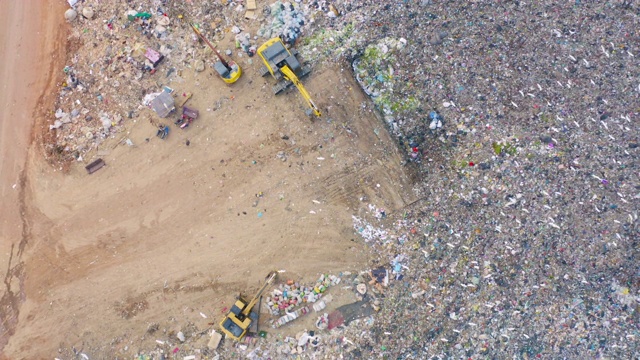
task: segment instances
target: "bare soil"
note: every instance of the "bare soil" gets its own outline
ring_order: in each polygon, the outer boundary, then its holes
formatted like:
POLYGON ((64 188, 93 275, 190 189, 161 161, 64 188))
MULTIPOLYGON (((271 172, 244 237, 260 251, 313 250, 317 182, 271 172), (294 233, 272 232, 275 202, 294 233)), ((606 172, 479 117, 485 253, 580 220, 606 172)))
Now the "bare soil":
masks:
MULTIPOLYGON (((176 114, 161 120, 148 109, 129 121, 126 132, 116 134, 82 162, 74 163, 66 173, 44 160, 37 141, 33 143, 24 169, 25 153, 8 166, 13 149, 27 143, 13 143, 5 114, 2 120, 3 212, 2 261, 6 271, 0 315, 2 320, 2 352, 7 359, 50 358, 73 347, 91 349, 95 358, 133 355, 140 348, 153 347, 154 337, 145 336, 150 325, 172 330, 190 323, 203 327, 217 321, 238 292, 253 293, 269 270, 285 270, 281 277, 313 283, 319 274, 365 269, 370 255, 364 245, 355 239, 351 216, 364 212, 370 203, 394 212, 414 200, 410 177, 395 144, 352 77, 348 66, 333 65, 315 70, 303 83, 323 112, 321 120, 305 116, 305 102, 294 88, 279 96, 271 94, 272 79, 259 77, 257 57, 249 64, 246 57, 239 60, 245 73, 237 83, 228 87, 210 71, 184 70, 185 83, 169 84, 179 97, 190 91, 195 95, 186 105, 200 110, 200 117, 184 131, 173 124, 176 114), (90 176, 83 166, 100 156, 108 165, 90 176), (171 126, 171 132, 165 141, 155 136, 157 122, 171 126), (7 180, 22 175, 19 190, 7 189, 7 180)), ((57 44, 50 51, 64 50, 64 28, 47 33, 47 41, 57 44)), ((50 94, 51 76, 34 84, 30 94, 50 94)), ((14 12, 34 10, 30 2, 10 2, 14 12)), ((62 66, 53 59, 46 68, 49 74, 61 73, 62 66)), ((34 122, 40 132, 46 119, 34 122)), ((46 96, 39 100, 53 106, 46 96)), ((30 108, 37 108, 35 95, 30 108)), ((57 18, 64 12, 56 7, 57 18)))

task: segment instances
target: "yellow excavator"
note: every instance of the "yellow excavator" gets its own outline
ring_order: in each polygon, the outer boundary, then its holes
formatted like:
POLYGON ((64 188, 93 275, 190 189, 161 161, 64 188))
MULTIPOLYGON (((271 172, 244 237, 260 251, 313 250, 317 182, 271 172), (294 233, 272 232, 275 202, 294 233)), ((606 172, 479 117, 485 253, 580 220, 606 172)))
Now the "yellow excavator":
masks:
POLYGON ((278 82, 273 88, 275 94, 278 94, 292 84, 296 86, 311 110, 316 116, 320 117, 321 113, 302 84, 299 78, 305 76, 310 73, 310 68, 301 66, 300 62, 297 58, 298 50, 289 51, 280 38, 272 38, 259 47, 257 52, 264 64, 260 70, 261 75, 265 76, 270 73, 278 82))
POLYGON ((256 330, 259 317, 259 308, 254 312, 254 308, 260 297, 264 291, 275 279, 277 272, 274 271, 268 275, 263 286, 259 290, 255 296, 249 301, 244 300, 240 295, 227 314, 220 323, 221 330, 229 337, 234 340, 239 341, 244 337, 252 325, 256 325, 256 330))
POLYGON ((206 43, 219 59, 215 64, 214 62, 214 68, 224 82, 228 84, 233 84, 239 79, 242 74, 242 70, 240 66, 233 61, 226 61, 218 51, 208 40, 201 32, 197 26, 193 23, 189 22, 190 26, 197 36, 206 43))

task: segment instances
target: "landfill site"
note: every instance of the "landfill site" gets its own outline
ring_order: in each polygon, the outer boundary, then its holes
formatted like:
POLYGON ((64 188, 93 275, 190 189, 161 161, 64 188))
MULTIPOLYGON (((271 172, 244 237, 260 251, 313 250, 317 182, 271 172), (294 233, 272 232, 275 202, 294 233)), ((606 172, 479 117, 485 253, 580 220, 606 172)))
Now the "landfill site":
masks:
POLYGON ((4 278, 0 297, 0 359, 132 359, 136 360, 277 359, 640 359, 640 168, 640 3, 632 0, 593 1, 293 0, 54 0, 34 3, 2 0, 0 6, 11 18, 2 25, 2 64, 2 89, 0 251, 4 278))

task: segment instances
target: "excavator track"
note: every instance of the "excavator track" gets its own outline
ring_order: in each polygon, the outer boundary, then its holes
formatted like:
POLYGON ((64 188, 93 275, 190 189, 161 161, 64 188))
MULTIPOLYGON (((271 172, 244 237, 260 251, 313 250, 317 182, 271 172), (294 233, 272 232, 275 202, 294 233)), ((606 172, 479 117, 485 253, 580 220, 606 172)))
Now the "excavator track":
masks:
MULTIPOLYGON (((272 87, 273 92, 277 95, 281 93, 292 85, 294 84, 290 81, 286 80, 282 80, 272 87)), ((303 67, 300 71, 298 78, 302 78, 310 74, 311 72, 311 66, 308 65, 303 67)))
POLYGON ((306 65, 302 67, 299 74, 298 75, 299 78, 303 78, 310 74, 311 70, 311 66, 310 65, 306 65))
POLYGON ((292 82, 286 80, 282 80, 272 87, 272 89, 275 95, 277 95, 281 93, 285 90, 290 86, 292 85, 292 82))

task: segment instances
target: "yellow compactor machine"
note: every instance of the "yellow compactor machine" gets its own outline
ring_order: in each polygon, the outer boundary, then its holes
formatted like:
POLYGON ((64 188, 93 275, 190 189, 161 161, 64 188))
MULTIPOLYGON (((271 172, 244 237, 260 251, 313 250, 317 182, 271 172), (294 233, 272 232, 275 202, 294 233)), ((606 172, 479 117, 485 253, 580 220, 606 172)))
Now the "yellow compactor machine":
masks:
POLYGON ((321 113, 302 84, 299 78, 305 76, 310 72, 310 68, 301 66, 300 62, 297 58, 298 51, 294 49, 291 51, 287 49, 280 38, 272 38, 258 48, 257 52, 264 64, 260 71, 261 75, 265 76, 270 73, 278 82, 273 88, 275 94, 278 94, 287 88, 291 84, 295 85, 307 103, 310 109, 316 116, 320 117, 321 113))
POLYGON ((268 275, 263 286, 259 290, 255 296, 249 301, 245 300, 240 296, 220 323, 221 330, 230 338, 239 341, 244 337, 252 325, 257 325, 259 318, 259 308, 254 312, 254 308, 260 297, 264 291, 275 279, 277 272, 274 271, 268 275))

